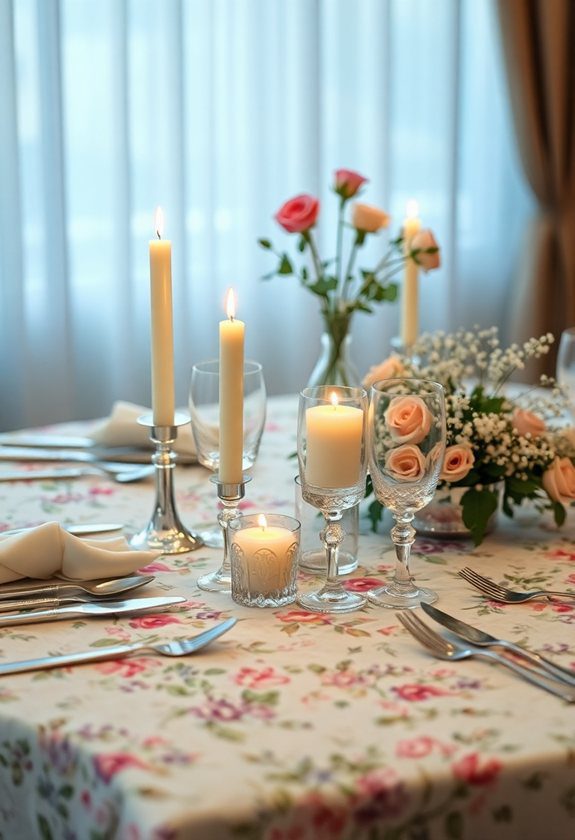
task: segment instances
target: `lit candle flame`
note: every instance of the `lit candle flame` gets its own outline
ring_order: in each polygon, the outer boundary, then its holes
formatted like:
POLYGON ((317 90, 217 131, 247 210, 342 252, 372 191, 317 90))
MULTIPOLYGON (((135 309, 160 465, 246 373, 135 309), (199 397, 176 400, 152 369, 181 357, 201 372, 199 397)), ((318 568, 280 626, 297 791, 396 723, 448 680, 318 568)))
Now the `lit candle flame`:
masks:
POLYGON ((234 320, 236 312, 236 302, 234 290, 230 288, 227 293, 226 300, 226 311, 227 315, 230 320, 234 320))
POLYGON ((267 521, 265 515, 261 514, 258 517, 258 523, 262 530, 264 530, 267 526, 267 521))
POLYGON ((164 213, 162 207, 158 206, 155 212, 155 220, 154 224, 156 232, 158 239, 161 239, 163 234, 164 228, 164 213))
POLYGON ((419 211, 419 206, 417 200, 411 198, 406 205, 406 214, 407 218, 414 219, 418 217, 419 211))
POLYGON ((332 392, 330 396, 330 400, 331 404, 334 408, 338 405, 338 398, 336 392, 332 392))

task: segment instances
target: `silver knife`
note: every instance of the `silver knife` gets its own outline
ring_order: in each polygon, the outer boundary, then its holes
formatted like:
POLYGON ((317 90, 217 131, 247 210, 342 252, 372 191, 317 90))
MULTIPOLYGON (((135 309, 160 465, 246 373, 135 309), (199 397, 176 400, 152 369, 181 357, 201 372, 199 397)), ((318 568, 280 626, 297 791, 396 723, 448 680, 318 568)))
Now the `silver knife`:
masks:
POLYGON ((130 614, 158 610, 184 602, 186 598, 182 596, 161 596, 163 597, 136 598, 103 603, 93 603, 76 605, 62 606, 50 609, 27 610, 16 613, 0 614, 0 627, 48 621, 89 617, 93 618, 113 615, 130 614))
POLYGON ((533 665, 537 671, 546 675, 550 675, 568 685, 575 686, 575 673, 555 663, 541 655, 517 645, 513 642, 497 638, 466 623, 446 613, 427 603, 421 603, 421 607, 428 616, 468 642, 478 646, 502 648, 511 652, 533 665))
MULTIPOLYGON (((109 461, 123 463, 149 463, 151 458, 151 450, 138 447, 90 447, 89 451, 78 449, 4 446, 0 446, 0 461, 17 461, 38 462, 42 461, 55 462, 75 462, 88 463, 102 461, 109 461)), ((197 460, 195 456, 177 453, 177 464, 196 464, 197 460)))
POLYGON ((146 649, 162 654, 174 656, 187 655, 195 652, 221 636, 237 623, 237 618, 230 618, 182 642, 170 642, 152 645, 147 642, 138 642, 122 645, 116 645, 77 653, 65 654, 15 662, 0 663, 0 676, 56 667, 125 657, 135 652, 146 649))
POLYGON ((0 433, 0 445, 23 447, 68 448, 89 448, 97 445, 93 438, 69 435, 62 435, 34 433, 23 433, 19 432, 15 433, 7 432, 9 433, 0 433))
MULTIPOLYGON (((117 531, 123 529, 124 525, 120 523, 86 523, 65 525, 60 523, 60 527, 72 535, 79 536, 117 531)), ((36 527, 40 525, 23 528, 11 529, 0 531, 0 537, 15 535, 32 531, 36 527)))

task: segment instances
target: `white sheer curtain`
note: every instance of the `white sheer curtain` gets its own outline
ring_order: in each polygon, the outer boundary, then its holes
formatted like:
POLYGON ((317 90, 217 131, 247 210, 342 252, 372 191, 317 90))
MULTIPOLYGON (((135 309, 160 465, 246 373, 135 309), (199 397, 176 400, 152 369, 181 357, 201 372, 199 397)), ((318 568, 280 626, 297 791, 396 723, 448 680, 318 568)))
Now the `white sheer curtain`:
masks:
MULTIPOLYGON (((393 213, 392 234, 400 227, 407 198, 417 197, 424 225, 433 229, 442 247, 443 267, 421 280, 421 328, 451 328, 466 324, 501 324, 524 217, 531 207, 516 164, 492 0, 162 0, 0 0, 0 310, 1 429, 105 415, 116 398, 150 403, 148 248, 155 205, 165 207, 167 235, 173 242, 177 402, 185 406, 190 364, 217 354, 217 328, 227 287, 237 288, 239 315, 247 324, 247 355, 263 362, 270 394, 295 391, 305 384, 319 350, 320 323, 317 302, 291 278, 260 281, 272 259, 255 244, 261 235, 292 248, 271 217, 285 199, 305 190, 322 199, 321 243, 326 256, 334 254, 334 199, 329 190, 334 168, 355 168, 371 179, 363 199, 393 213)), ((383 304, 373 316, 356 315, 352 352, 360 370, 383 358, 397 329, 399 305, 383 304)))

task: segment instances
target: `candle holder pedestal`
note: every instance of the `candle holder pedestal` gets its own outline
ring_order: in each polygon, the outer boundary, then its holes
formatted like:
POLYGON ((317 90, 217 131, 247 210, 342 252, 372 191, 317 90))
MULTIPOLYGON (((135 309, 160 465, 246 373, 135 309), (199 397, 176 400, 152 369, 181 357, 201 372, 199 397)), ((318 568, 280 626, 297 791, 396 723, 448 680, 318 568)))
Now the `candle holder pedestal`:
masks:
POLYGON ((188 530, 181 522, 176 507, 174 492, 174 472, 177 456, 173 449, 173 444, 177 437, 177 428, 189 422, 189 416, 184 412, 176 412, 172 426, 158 426, 154 424, 152 413, 138 417, 138 423, 150 429, 150 438, 157 449, 151 457, 155 467, 155 479, 156 499, 151 519, 146 527, 131 538, 130 544, 133 548, 159 550, 163 554, 175 554, 193 551, 203 546, 203 540, 196 534, 188 530))
POLYGON ((218 515, 218 522, 222 530, 224 546, 224 554, 221 566, 217 571, 200 576, 197 581, 198 586, 203 590, 227 593, 231 593, 231 559, 230 552, 229 523, 239 516, 238 506, 245 493, 245 484, 251 480, 251 476, 243 475, 241 482, 233 483, 222 483, 218 475, 214 475, 209 478, 212 483, 216 484, 218 497, 223 506, 218 515))

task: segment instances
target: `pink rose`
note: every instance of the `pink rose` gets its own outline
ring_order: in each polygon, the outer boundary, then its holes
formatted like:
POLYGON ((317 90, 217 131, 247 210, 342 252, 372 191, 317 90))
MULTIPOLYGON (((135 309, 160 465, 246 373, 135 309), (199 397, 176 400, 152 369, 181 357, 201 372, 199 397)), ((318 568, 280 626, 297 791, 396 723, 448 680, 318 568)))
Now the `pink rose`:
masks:
POLYGON ((545 430, 545 422, 538 415, 526 410, 516 408, 513 413, 512 418, 512 423, 515 430, 522 436, 531 435, 531 437, 539 437, 545 430))
POLYGON ((419 443, 428 435, 432 422, 432 415, 422 399, 416 396, 397 396, 392 399, 385 413, 385 421, 394 440, 399 443, 419 443))
POLYGON ((335 173, 334 191, 344 198, 348 199, 356 195, 363 184, 367 182, 366 178, 354 171, 346 169, 338 169, 335 173))
POLYGON ((438 268, 441 264, 439 247, 431 230, 424 229, 417 232, 410 241, 410 250, 416 262, 422 267, 425 272, 438 268))
POLYGON ((567 503, 575 499, 575 467, 568 457, 556 458, 550 467, 545 471, 542 481, 545 490, 552 501, 559 502, 563 504, 567 503))
POLYGON ((372 366, 364 378, 362 383, 364 388, 368 389, 371 385, 380 380, 391 378, 397 378, 402 376, 404 371, 403 365, 400 359, 397 355, 391 355, 378 365, 372 366))
POLYGON ((371 205, 355 203, 352 212, 352 224, 355 229, 370 233, 374 233, 388 226, 390 221, 390 216, 382 210, 371 205))
POLYGON ((306 194, 302 194, 287 201, 278 211, 275 215, 276 220, 288 233, 300 233, 308 230, 314 225, 318 217, 320 205, 318 200, 312 196, 306 194))
POLYGON ((416 445, 406 444, 393 449, 387 452, 385 459, 385 468, 396 480, 407 481, 417 480, 421 478, 425 471, 425 459, 421 451, 416 445))
POLYGON ((457 482, 464 478, 469 472, 474 463, 474 455, 470 447, 465 445, 458 444, 446 447, 442 469, 440 473, 440 480, 452 482, 457 482))
POLYGON ((472 785, 482 786, 487 785, 494 781, 501 771, 502 765, 498 759, 494 758, 488 759, 480 758, 477 753, 470 753, 454 763, 452 767, 455 777, 464 781, 472 785))

